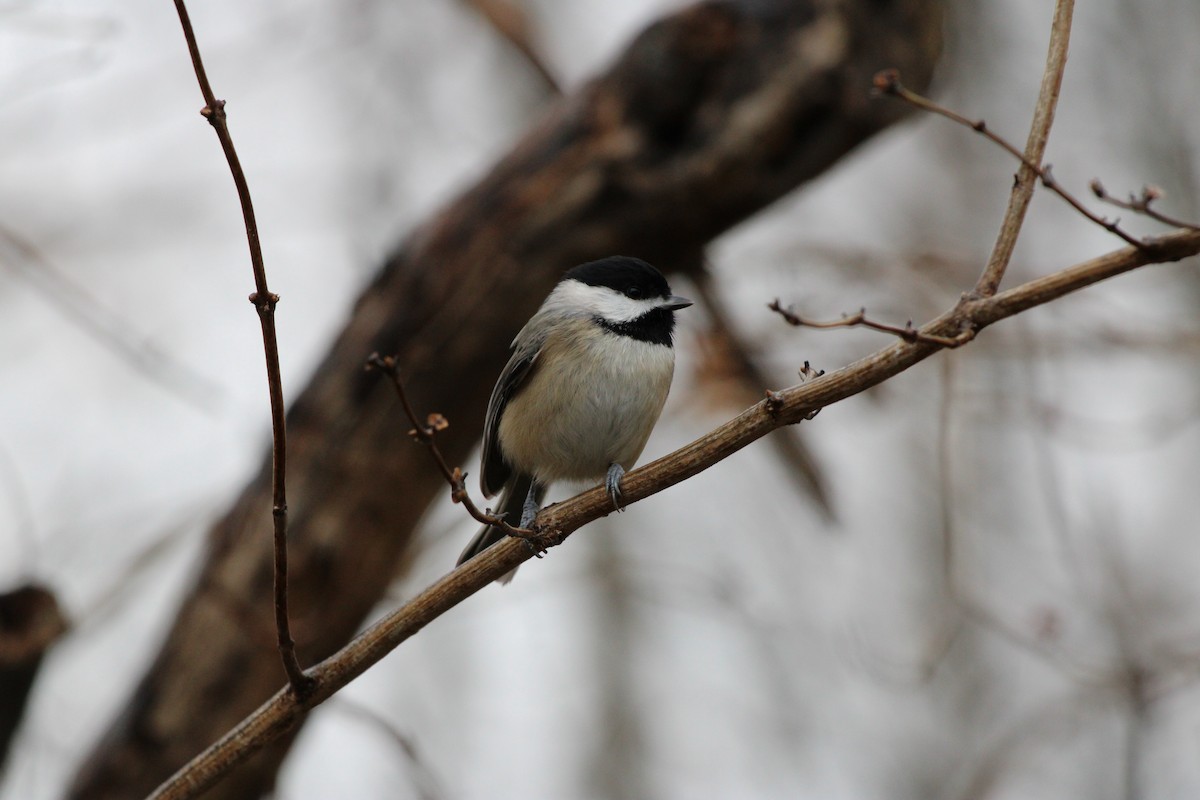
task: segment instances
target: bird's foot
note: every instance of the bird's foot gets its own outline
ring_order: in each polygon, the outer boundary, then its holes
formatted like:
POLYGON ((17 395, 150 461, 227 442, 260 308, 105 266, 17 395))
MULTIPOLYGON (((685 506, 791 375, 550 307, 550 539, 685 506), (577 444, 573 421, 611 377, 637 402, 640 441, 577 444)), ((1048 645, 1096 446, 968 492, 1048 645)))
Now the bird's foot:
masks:
POLYGON ((537 484, 531 484, 529 491, 523 502, 520 524, 518 529, 508 529, 509 535, 521 539, 532 551, 535 557, 540 558, 547 552, 548 548, 557 544, 551 532, 533 528, 532 525, 540 510, 537 494, 537 484))
POLYGON ((535 557, 541 558, 547 553, 549 549, 562 543, 564 537, 561 531, 557 529, 544 529, 540 527, 530 527, 524 525, 520 528, 506 528, 507 535, 520 540, 530 549, 535 557))
POLYGON ((517 536, 527 547, 532 553, 535 558, 541 559, 547 554, 548 548, 542 545, 539 539, 539 534, 534 533, 529 535, 519 535, 517 536))
POLYGON ((532 488, 523 503, 520 525, 521 528, 528 529, 540 510, 539 504, 532 488))
POLYGON ((609 466, 605 481, 605 486, 607 491, 616 511, 624 511, 621 502, 622 493, 620 487, 620 482, 626 472, 620 464, 614 462, 609 466))

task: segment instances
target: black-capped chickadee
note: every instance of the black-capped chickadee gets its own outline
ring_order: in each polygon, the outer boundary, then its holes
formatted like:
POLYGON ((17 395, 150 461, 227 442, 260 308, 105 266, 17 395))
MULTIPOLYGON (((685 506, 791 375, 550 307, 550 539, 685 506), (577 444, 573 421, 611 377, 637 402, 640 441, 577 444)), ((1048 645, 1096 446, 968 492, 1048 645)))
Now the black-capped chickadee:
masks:
MULTIPOLYGON (((620 510, 620 480, 640 455, 664 406, 674 371, 674 312, 693 304, 688 299, 673 295, 665 278, 652 266, 637 258, 615 256, 573 267, 565 275, 511 344, 513 352, 492 393, 487 411, 482 452, 481 487, 486 498, 502 492, 497 511, 511 525, 526 528, 537 515, 549 484, 558 481, 603 481, 616 508, 620 510)), ((502 528, 487 525, 468 544, 457 562, 461 564, 506 536, 502 528)))

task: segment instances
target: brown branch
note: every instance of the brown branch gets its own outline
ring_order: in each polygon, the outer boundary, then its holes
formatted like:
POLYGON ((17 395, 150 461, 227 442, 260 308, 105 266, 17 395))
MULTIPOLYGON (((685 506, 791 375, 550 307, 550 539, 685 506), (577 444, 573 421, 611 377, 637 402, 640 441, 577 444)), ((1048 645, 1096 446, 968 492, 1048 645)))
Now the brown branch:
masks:
MULTIPOLYGON (((460 566, 367 629, 345 647, 309 671, 316 684, 310 697, 298 698, 285 687, 166 782, 152 796, 153 800, 179 800, 198 796, 230 770, 296 726, 307 713, 441 615, 533 556, 520 540, 507 539, 460 566)), ((842 369, 775 393, 705 436, 660 459, 626 474, 621 487, 627 504, 637 502, 685 480, 723 460, 777 428, 807 419, 817 410, 860 393, 904 371, 945 348, 931 341, 897 342, 842 369)), ((1185 231, 1146 241, 1143 247, 1118 250, 990 296, 963 297, 957 305, 920 329, 922 336, 951 337, 963 330, 982 328, 1095 283, 1151 263, 1174 261, 1200 253, 1200 232, 1185 231)), ((541 511, 537 526, 564 539, 581 526, 611 512, 611 502, 601 486, 541 511)))
POLYGON ((1185 221, 1162 213, 1151 207, 1154 202, 1163 196, 1162 190, 1153 186, 1144 186, 1140 195, 1129 194, 1129 201, 1123 201, 1109 194, 1099 179, 1093 179, 1089 186, 1095 196, 1102 201, 1123 209, 1130 210, 1172 227, 1194 230, 1200 230, 1200 224, 1185 221))
POLYGON ((1049 163, 1043 167, 1032 161, 1011 142, 990 129, 985 120, 973 120, 907 88, 901 83, 899 74, 892 70, 885 70, 875 77, 875 88, 883 94, 896 97, 912 106, 940 116, 969 128, 995 144, 1021 162, 1021 167, 1029 170, 1049 190, 1064 200, 1084 217, 1135 247, 1141 247, 1141 240, 1121 228, 1119 222, 1099 215, 1091 210, 1056 180, 1049 163))
MULTIPOLYGON (((942 0, 853 0, 813 4, 811 0, 703 0, 655 20, 603 69, 549 108, 490 170, 405 237, 381 263, 309 381, 288 408, 288 541, 290 618, 298 649, 311 664, 327 658, 351 640, 388 591, 430 501, 446 489, 423 448, 409 446, 391 385, 360 368, 368 353, 397 354, 414 408, 437 409, 454 423, 437 441, 449 462, 463 464, 478 440, 496 369, 509 358, 508 344, 567 266, 617 253, 634 254, 669 270, 717 236, 824 170, 913 109, 901 103, 870 103, 862 90, 879 69, 897 65, 916 89, 932 74, 944 29, 942 0)), ((269 460, 206 534, 209 546, 160 648, 121 712, 77 771, 67 796, 99 800, 143 796, 272 696, 281 683, 275 646, 239 634, 241 612, 270 618, 272 523, 260 510, 271 502, 272 473, 269 460)), ((210 795, 215 800, 268 794, 293 738, 290 734, 227 777, 210 795)))
POLYGON ((957 348, 971 341, 977 335, 975 330, 967 328, 952 336, 946 336, 928 333, 914 327, 911 320, 901 327, 875 321, 867 318, 865 307, 851 315, 844 314, 840 320, 828 321, 817 321, 802 317, 790 305, 786 308, 782 307, 779 300, 776 299, 766 307, 781 316, 788 324, 798 327, 808 327, 820 329, 863 327, 893 335, 908 343, 922 343, 934 345, 941 348, 957 348))
POLYGON ((247 180, 238 157, 227 125, 224 100, 217 100, 208 80, 184 0, 174 0, 187 43, 195 73, 206 105, 200 112, 215 129, 234 181, 243 214, 256 290, 248 297, 256 309, 260 321, 266 362, 272 423, 272 506, 274 553, 274 599, 278 649, 291 689, 302 698, 313 685, 299 664, 290 628, 288 611, 287 562, 286 426, 278 344, 274 318, 275 308, 280 298, 269 291, 257 225, 247 180))
POLYGON ((1066 63, 1074 4, 1074 0, 1057 0, 1052 23, 1046 63, 1021 166, 1018 170, 1010 195, 1009 202, 992 252, 975 288, 976 294, 990 296, 996 293, 1010 261, 1034 190, 1033 177, 1035 172, 1029 165, 1041 165, 1043 158, 1058 99, 1066 63))
POLYGON ((392 383, 402 407, 413 428, 408 432, 411 438, 427 447, 431 456, 451 488, 451 498, 454 503, 461 503, 473 518, 483 524, 502 527, 507 533, 523 538, 530 532, 510 526, 504 518, 481 510, 473 503, 465 484, 466 473, 458 467, 450 467, 436 442, 436 434, 449 427, 449 423, 444 416, 436 412, 429 414, 425 422, 421 421, 411 404, 400 377, 397 360, 392 356, 382 357, 374 353, 367 358, 367 368, 377 370, 388 376, 392 383))
POLYGON ((68 623, 53 592, 43 586, 28 584, 0 594, 0 775, 4 774, 5 761, 24 714, 30 695, 47 651, 68 630, 68 623))
MULTIPOLYGON (((1023 169, 1028 169, 1048 189, 1065 201, 1076 211, 1093 223, 1116 235, 1132 246, 1141 246, 1142 241, 1119 226, 1119 220, 1111 220, 1088 209, 1078 198, 1063 187, 1053 175, 1051 165, 1042 166, 1031 160, 1008 140, 992 131, 982 119, 973 120, 904 87, 896 70, 887 70, 877 74, 874 86, 881 93, 894 96, 915 107, 947 118, 984 136, 1020 161, 1023 169)), ((1182 224, 1175 227, 1190 227, 1182 224)))
POLYGON ((983 119, 973 120, 903 86, 897 69, 884 70, 875 76, 874 87, 877 92, 896 97, 919 109, 937 114, 973 130, 999 146, 1018 160, 1021 166, 1016 176, 1008 208, 995 246, 975 291, 981 294, 993 294, 997 289, 1009 262, 1032 194, 1034 177, 1084 217, 1135 247, 1142 246, 1142 241, 1119 227, 1119 220, 1113 221, 1093 212, 1054 178, 1049 164, 1042 166, 1042 160, 1057 101, 1067 54, 1073 0, 1060 0, 1056 9, 1049 52, 1040 95, 1026 148, 1024 152, 989 128, 983 119))

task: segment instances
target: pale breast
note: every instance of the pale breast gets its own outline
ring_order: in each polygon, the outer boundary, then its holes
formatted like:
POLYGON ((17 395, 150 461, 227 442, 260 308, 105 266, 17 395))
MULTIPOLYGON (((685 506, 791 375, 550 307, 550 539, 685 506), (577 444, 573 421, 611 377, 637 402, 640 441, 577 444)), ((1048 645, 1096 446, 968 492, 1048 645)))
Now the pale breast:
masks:
POLYGON ((562 480, 600 480, 613 462, 630 470, 640 455, 665 402, 673 375, 674 353, 670 347, 638 341, 607 332, 595 337, 590 320, 578 320, 568 325, 546 342, 526 385, 510 401, 500 421, 499 436, 504 457, 516 470, 533 475, 544 483, 562 480))

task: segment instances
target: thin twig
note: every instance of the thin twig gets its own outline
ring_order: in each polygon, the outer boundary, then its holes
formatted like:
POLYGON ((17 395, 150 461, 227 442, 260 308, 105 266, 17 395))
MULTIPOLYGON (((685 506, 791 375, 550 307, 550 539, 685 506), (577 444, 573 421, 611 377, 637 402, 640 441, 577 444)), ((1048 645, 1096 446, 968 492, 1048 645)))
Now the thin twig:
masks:
MULTIPOLYGON (((240 764, 295 727, 312 708, 324 701, 434 620, 533 556, 523 542, 506 539, 456 568, 369 628, 339 651, 309 670, 317 686, 306 699, 282 689, 158 788, 150 800, 180 800, 197 797, 240 764)), ((899 341, 842 369, 775 393, 710 433, 668 455, 626 474, 621 485, 626 504, 637 502, 681 482, 718 463, 781 426, 799 422, 817 410, 870 389, 945 348, 927 341, 899 341)), ((925 335, 949 337, 969 328, 977 330, 1106 279, 1152 263, 1175 261, 1200 253, 1200 231, 1183 231, 1149 240, 1143 248, 1123 248, 990 296, 968 297, 920 330, 925 335)), ((541 511, 540 526, 564 538, 585 524, 611 512, 611 501, 603 487, 597 487, 541 511)))
POLYGON ((1023 169, 1028 169, 1048 189, 1057 195, 1087 219, 1134 246, 1141 246, 1142 241, 1119 227, 1119 220, 1111 220, 1090 210, 1075 196, 1063 187, 1053 175, 1051 165, 1040 166, 1029 159, 1009 141, 992 131, 984 120, 972 120, 904 87, 895 70, 885 70, 875 77, 875 88, 885 94, 892 95, 916 107, 947 118, 984 136, 1020 161, 1023 169))
POLYGON ((390 378, 405 413, 413 427, 408 433, 414 440, 426 446, 435 462, 451 488, 451 498, 454 503, 461 503, 474 519, 484 524, 501 527, 507 533, 522 538, 533 532, 513 527, 501 516, 480 510, 471 499, 465 484, 466 474, 458 467, 449 466, 436 442, 436 434, 450 426, 444 415, 435 412, 428 415, 425 422, 421 421, 410 402, 400 376, 397 361, 393 356, 383 357, 374 352, 367 358, 367 368, 378 370, 390 378))
POLYGON ((1011 259, 1034 189, 1033 176, 1036 171, 1029 165, 1041 165, 1058 100, 1067 58, 1074 4, 1074 0, 1056 0, 1046 63, 1021 166, 1018 171, 997 239, 985 268, 976 285, 976 293, 982 296, 990 296, 996 293, 1011 259))
POLYGON ((1025 153, 991 130, 983 119, 972 120, 903 86, 898 71, 893 69, 882 71, 875 76, 874 87, 877 92, 896 97, 915 107, 947 118, 984 136, 1020 161, 1021 167, 1017 173, 1004 222, 986 268, 975 290, 984 295, 995 293, 1010 260, 1032 192, 1034 177, 1088 220, 1119 237, 1132 246, 1141 247, 1144 241, 1121 229, 1119 222, 1094 213, 1055 179, 1050 165, 1041 165, 1065 65, 1073 0, 1060 0, 1056 10, 1049 55, 1036 111, 1025 153))
POLYGON ((1185 221, 1162 213, 1151 207, 1154 202, 1164 196, 1162 190, 1154 186, 1144 186, 1140 195, 1129 194, 1129 201, 1123 201, 1109 194, 1098 178, 1092 180, 1088 185, 1097 198, 1114 206, 1141 214, 1161 223, 1174 227, 1200 231, 1200 224, 1185 221))
POLYGON ((286 424, 278 345, 274 319, 275 308, 280 298, 269 291, 259 236, 248 184, 227 126, 224 101, 216 98, 207 77, 184 0, 174 0, 187 43, 195 73, 206 105, 201 112, 215 130, 234 180, 243 214, 256 290, 249 298, 256 308, 261 326, 267 371, 272 422, 272 506, 274 553, 274 599, 278 649, 292 690, 302 699, 312 688, 312 679, 305 674, 298 661, 289 624, 287 578, 287 504, 285 484, 286 472, 286 424))
POLYGON ((864 327, 896 336, 908 343, 923 343, 951 349, 959 347, 971 341, 975 336, 976 332, 968 327, 953 336, 946 336, 928 333, 914 327, 911 320, 906 323, 904 328, 874 321, 867 317, 865 307, 851 315, 843 314, 842 319, 831 321, 817 321, 802 317, 790 305, 786 308, 782 307, 778 298, 768 305, 768 309, 780 315, 788 324, 798 327, 808 327, 822 329, 864 327))

